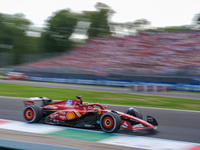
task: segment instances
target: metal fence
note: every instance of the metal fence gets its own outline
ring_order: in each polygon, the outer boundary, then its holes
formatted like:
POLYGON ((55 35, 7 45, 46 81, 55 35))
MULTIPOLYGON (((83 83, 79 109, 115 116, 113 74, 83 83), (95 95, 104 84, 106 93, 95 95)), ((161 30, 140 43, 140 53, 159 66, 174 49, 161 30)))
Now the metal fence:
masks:
POLYGON ((190 76, 186 77, 180 76, 165 76, 147 75, 133 75, 115 74, 110 74, 106 76, 101 76, 93 74, 81 73, 82 72, 76 73, 64 73, 56 71, 40 71, 34 70, 28 69, 30 70, 25 70, 22 68, 15 68, 16 70, 17 71, 26 73, 27 75, 34 76, 40 76, 58 78, 70 78, 89 79, 102 79, 121 80, 126 80, 138 82, 155 82, 178 83, 196 83, 196 82, 193 77, 190 76))
POLYGON ((0 68, 3 67, 12 65, 12 54, 10 53, 0 53, 0 68))
POLYGON ((35 54, 25 54, 21 55, 21 62, 24 63, 28 63, 40 60, 47 58, 58 56, 62 54, 63 53, 37 53, 35 54))
MULTIPOLYGON (((62 54, 63 53, 38 53, 34 54, 23 54, 20 56, 20 60, 21 64, 26 63, 28 63, 40 60, 47 58, 58 56, 62 54)), ((0 52, 0 68, 11 66, 13 65, 13 54, 11 53, 0 52)))

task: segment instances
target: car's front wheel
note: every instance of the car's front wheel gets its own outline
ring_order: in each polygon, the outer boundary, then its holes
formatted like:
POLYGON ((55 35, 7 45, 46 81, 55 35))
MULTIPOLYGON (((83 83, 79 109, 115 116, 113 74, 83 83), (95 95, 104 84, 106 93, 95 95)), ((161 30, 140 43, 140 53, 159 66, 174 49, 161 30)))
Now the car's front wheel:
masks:
POLYGON ((27 106, 25 109, 23 114, 26 121, 30 123, 35 123, 40 121, 42 117, 42 110, 39 106, 33 105, 29 105, 31 106, 27 106))
POLYGON ((106 113, 101 116, 100 120, 100 124, 101 128, 104 132, 111 133, 116 132, 120 129, 121 125, 121 119, 120 117, 117 113, 111 112, 107 113, 106 113))

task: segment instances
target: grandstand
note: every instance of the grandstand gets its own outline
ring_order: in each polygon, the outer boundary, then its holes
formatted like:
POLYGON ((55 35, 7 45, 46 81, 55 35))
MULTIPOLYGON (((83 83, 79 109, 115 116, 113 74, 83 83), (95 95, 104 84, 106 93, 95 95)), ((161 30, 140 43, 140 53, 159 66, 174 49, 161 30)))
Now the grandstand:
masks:
POLYGON ((45 72, 46 71, 66 73, 80 73, 93 74, 101 76, 107 76, 110 74, 135 75, 154 75, 193 76, 200 76, 200 31, 191 31, 189 32, 176 32, 170 33, 162 32, 158 33, 148 32, 139 32, 136 36, 126 37, 99 37, 90 39, 84 44, 78 47, 73 49, 70 53, 64 53, 60 56, 48 58, 35 62, 24 64, 18 67, 18 69, 29 70, 36 70, 45 72))

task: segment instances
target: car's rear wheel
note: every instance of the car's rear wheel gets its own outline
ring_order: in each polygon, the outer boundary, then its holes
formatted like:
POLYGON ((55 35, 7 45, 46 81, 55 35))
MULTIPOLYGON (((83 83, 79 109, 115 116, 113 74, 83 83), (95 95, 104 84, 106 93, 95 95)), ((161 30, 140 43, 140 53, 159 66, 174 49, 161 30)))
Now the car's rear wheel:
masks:
POLYGON ((24 111, 24 114, 23 114, 26 121, 30 123, 34 123, 39 122, 42 117, 42 110, 39 106, 33 105, 29 105, 31 106, 27 106, 24 111))
POLYGON ((143 119, 143 117, 140 111, 134 108, 130 108, 123 113, 125 113, 133 116, 138 118, 143 119))
POLYGON ((110 112, 111 113, 106 113, 101 116, 100 120, 100 124, 101 128, 104 132, 111 133, 116 132, 120 129, 121 125, 121 120, 120 116, 116 113, 110 112))

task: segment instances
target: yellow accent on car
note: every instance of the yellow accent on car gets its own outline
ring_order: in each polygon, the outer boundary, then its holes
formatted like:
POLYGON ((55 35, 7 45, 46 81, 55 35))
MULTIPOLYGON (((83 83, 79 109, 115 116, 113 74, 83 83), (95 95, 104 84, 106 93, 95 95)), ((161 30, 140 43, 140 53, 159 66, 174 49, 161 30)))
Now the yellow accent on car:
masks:
POLYGON ((74 112, 80 117, 83 116, 77 111, 74 112))

